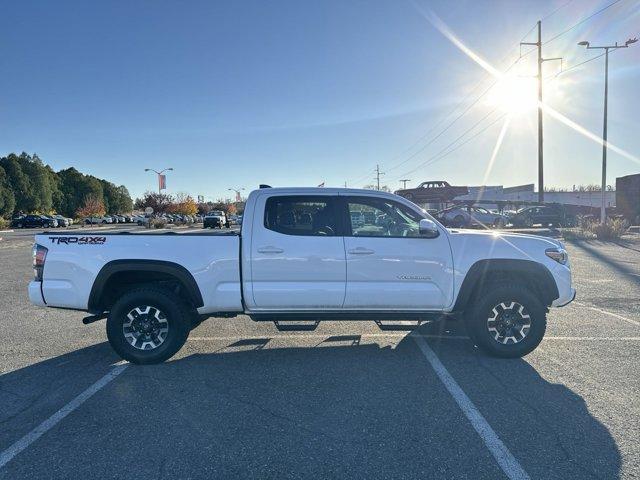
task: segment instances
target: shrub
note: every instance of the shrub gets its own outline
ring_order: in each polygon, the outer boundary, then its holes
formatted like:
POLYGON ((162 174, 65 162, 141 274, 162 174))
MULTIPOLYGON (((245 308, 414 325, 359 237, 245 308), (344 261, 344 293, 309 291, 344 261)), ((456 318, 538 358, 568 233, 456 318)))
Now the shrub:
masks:
POLYGON ((587 240, 596 238, 594 234, 580 227, 575 228, 562 229, 562 237, 567 240, 587 240))
POLYGON ((626 222, 622 219, 609 219, 605 224, 595 223, 591 223, 588 227, 590 232, 592 232, 599 240, 612 240, 619 239, 625 232, 628 226, 626 222))
POLYGON ((155 218, 150 220, 147 224, 147 228, 153 228, 158 229, 165 228, 167 224, 166 220, 163 218, 155 218))
POLYGON ((579 225, 577 228, 565 229, 562 234, 565 239, 587 240, 591 239, 608 240, 620 239, 627 229, 628 225, 626 221, 620 218, 608 219, 604 225, 600 224, 598 219, 592 216, 579 217, 579 225))
POLYGON ((7 220, 1 217, 0 218, 0 230, 4 229, 8 227, 10 222, 7 220))

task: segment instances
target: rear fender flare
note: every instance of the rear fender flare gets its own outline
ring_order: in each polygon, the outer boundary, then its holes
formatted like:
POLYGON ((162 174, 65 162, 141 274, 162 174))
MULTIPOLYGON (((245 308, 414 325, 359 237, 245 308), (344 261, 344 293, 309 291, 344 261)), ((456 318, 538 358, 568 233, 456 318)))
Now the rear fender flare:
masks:
POLYGON ((187 293, 191 301, 196 308, 204 306, 204 304, 201 292, 193 276, 185 267, 173 262, 157 260, 115 260, 105 264, 99 272, 93 284, 88 302, 88 310, 93 313, 102 313, 104 309, 101 304, 105 286, 114 274, 124 272, 157 272, 167 274, 176 278, 187 293))

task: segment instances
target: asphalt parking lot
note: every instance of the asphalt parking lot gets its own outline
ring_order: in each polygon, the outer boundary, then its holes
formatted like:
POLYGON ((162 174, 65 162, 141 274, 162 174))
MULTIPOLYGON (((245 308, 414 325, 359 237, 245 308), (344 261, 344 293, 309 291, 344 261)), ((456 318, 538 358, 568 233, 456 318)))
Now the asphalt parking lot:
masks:
POLYGON ((592 241, 568 244, 578 297, 570 306, 550 311, 546 340, 525 359, 501 360, 485 357, 468 341, 462 325, 455 321, 428 324, 413 332, 382 332, 372 322, 324 323, 314 332, 279 333, 272 324, 257 324, 244 317, 208 320, 193 331, 185 347, 171 361, 154 367, 122 364, 106 342, 103 321, 84 326, 81 312, 37 308, 27 301, 26 286, 31 277, 32 231, 0 233, 0 412, 0 479, 146 478, 468 478, 597 479, 640 478, 640 241, 632 239, 618 244, 592 241))

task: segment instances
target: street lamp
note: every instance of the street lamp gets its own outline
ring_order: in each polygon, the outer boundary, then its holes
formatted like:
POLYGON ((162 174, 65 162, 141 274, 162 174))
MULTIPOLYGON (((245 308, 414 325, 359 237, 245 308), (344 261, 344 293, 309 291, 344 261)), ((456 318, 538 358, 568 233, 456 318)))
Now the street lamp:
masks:
POLYGON ((167 171, 173 171, 173 168, 169 167, 171 168, 166 168, 160 171, 148 168, 145 168, 145 172, 149 172, 150 171, 156 173, 158 176, 158 193, 161 194, 161 184, 160 179, 162 174, 167 171))
POLYGON ((620 45, 616 42, 614 45, 602 46, 591 46, 589 41, 582 41, 578 43, 579 46, 583 46, 587 49, 596 49, 605 50, 605 78, 604 101, 603 141, 602 166, 602 178, 601 193, 602 197, 601 202, 601 224, 606 223, 606 172, 607 150, 607 126, 608 104, 608 68, 609 50, 613 50, 621 48, 627 48, 632 44, 638 42, 637 38, 631 38, 626 41, 624 45, 620 45))
POLYGON ((236 194, 236 201, 239 202, 241 201, 241 196, 240 191, 245 189, 244 187, 240 187, 239 189, 232 188, 228 188, 229 191, 234 191, 236 194))

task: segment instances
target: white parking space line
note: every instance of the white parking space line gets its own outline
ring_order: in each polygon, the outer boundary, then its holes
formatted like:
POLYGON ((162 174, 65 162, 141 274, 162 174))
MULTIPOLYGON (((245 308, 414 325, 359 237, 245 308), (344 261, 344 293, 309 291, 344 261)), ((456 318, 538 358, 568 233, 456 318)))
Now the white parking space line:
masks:
POLYGON ((128 364, 117 364, 113 369, 84 391, 28 433, 5 450, 0 453, 0 468, 3 467, 17 455, 27 448, 34 442, 57 424, 69 414, 76 409, 97 392, 104 387, 120 374, 127 368, 128 364))
POLYGON ((579 302, 574 302, 576 305, 596 311, 622 320, 634 325, 640 326, 640 322, 623 316, 615 313, 611 312, 595 307, 579 302))
POLYGON ((422 337, 411 335, 419 348, 445 387, 454 399, 483 441, 507 477, 513 480, 527 480, 531 478, 501 440, 480 412, 451 375, 427 343, 422 337))

